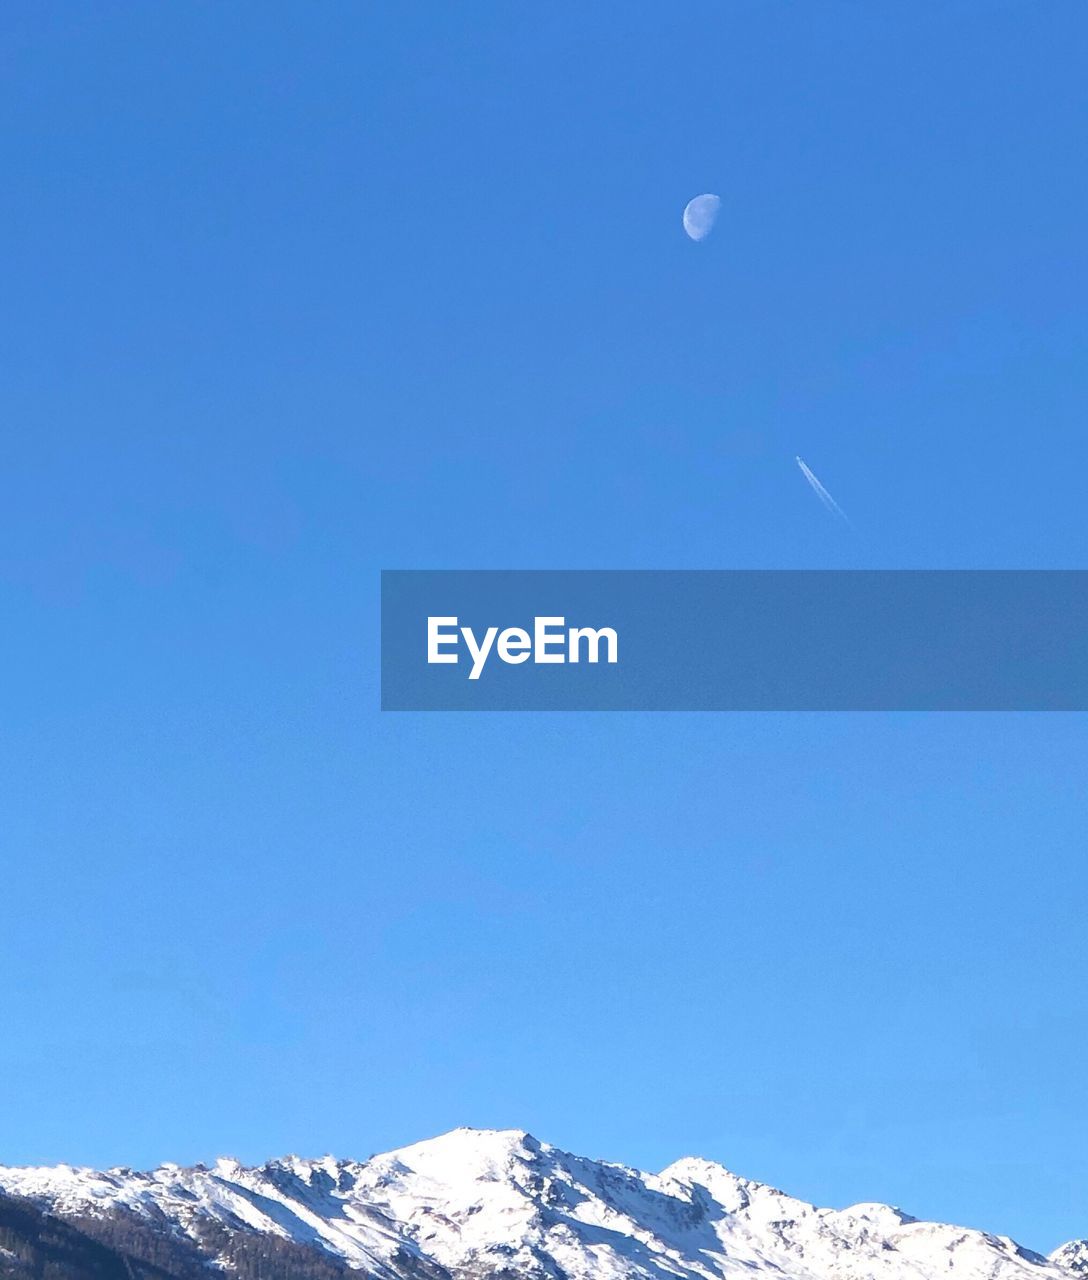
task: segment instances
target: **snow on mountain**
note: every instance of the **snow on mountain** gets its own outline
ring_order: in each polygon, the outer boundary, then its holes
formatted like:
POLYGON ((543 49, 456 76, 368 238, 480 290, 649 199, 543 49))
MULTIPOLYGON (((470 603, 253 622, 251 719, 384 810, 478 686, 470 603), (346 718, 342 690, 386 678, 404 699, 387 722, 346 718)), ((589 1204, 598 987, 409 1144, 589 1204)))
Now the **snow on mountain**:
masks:
POLYGON ((1050 1255, 1050 1260, 1066 1270, 1077 1276, 1088 1276, 1088 1240, 1082 1239, 1067 1243, 1050 1255))
POLYGON ((683 1158, 657 1175, 579 1157, 539 1142, 525 1132, 460 1130, 361 1162, 288 1158, 250 1169, 231 1159, 187 1169, 168 1164, 147 1173, 59 1168, 0 1170, 0 1188, 72 1219, 128 1214, 205 1247, 209 1223, 232 1233, 264 1233, 310 1247, 382 1280, 507 1277, 576 1280, 724 1280, 770 1276, 786 1280, 1061 1280, 1088 1273, 1088 1244, 1074 1241, 1046 1259, 1002 1237, 948 1225, 920 1222, 884 1204, 860 1204, 844 1210, 821 1209, 699 1159, 683 1158))

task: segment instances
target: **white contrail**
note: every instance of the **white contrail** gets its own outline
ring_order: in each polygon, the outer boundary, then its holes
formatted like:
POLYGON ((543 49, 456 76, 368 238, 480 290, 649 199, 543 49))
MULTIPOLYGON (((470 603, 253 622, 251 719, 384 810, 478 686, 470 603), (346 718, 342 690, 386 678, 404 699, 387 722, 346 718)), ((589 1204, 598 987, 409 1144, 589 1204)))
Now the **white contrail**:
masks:
POLYGON ((827 509, 849 526, 851 521, 820 481, 800 456, 796 456, 795 460, 808 483, 827 509))

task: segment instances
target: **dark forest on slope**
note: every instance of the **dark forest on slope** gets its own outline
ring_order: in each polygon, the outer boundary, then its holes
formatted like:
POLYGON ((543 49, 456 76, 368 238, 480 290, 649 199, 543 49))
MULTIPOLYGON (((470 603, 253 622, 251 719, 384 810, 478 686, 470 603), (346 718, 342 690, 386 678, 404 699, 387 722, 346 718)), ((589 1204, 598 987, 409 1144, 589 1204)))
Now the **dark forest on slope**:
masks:
POLYGON ((265 1235, 256 1236, 229 1231, 209 1223, 202 1233, 202 1250, 174 1236, 165 1220, 161 1231, 128 1215, 64 1219, 45 1212, 30 1202, 0 1194, 0 1280, 207 1280, 211 1259, 221 1260, 230 1274, 242 1280, 346 1280, 364 1275, 323 1253, 292 1242, 265 1235))

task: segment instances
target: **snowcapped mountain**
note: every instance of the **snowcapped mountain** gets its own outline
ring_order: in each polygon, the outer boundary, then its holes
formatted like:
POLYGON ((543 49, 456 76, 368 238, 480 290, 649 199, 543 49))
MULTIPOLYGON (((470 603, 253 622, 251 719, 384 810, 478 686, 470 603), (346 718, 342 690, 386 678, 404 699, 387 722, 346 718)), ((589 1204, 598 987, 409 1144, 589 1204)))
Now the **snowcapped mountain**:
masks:
MULTIPOLYGON (((166 1165, 144 1174, 124 1168, 101 1172, 64 1166, 39 1169, 0 1168, 0 1193, 109 1248, 125 1263, 116 1273, 126 1277, 207 1275, 208 1263, 247 1277, 347 1276, 359 1272, 379 1280, 709 1280, 773 1276, 780 1280, 1060 1280, 1088 1274, 1088 1242, 1072 1242, 1045 1259, 1002 1236, 915 1220, 884 1204, 860 1204, 844 1210, 822 1209, 737 1176, 712 1162, 686 1157, 656 1175, 569 1154, 521 1132, 460 1130, 367 1160, 284 1158, 253 1169, 230 1160, 189 1168, 166 1165)), ((27 1275, 26 1256, 6 1240, 0 1215, 0 1276, 27 1275)), ((110 1275, 108 1268, 65 1274, 110 1275)))
POLYGON ((1077 1276, 1088 1276, 1088 1240, 1071 1241, 1055 1251, 1051 1256, 1051 1260, 1055 1262, 1061 1267, 1077 1276))

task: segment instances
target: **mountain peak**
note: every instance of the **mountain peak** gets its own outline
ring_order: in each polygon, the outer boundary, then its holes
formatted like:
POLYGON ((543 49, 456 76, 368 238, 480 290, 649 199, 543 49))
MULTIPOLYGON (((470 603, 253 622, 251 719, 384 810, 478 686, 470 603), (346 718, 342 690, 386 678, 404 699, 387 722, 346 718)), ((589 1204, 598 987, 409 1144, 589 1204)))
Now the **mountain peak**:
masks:
POLYGON ((1088 1239, 1078 1239, 1066 1243, 1050 1255, 1048 1260, 1075 1276, 1088 1276, 1088 1239))
POLYGON ((543 1149, 542 1144, 526 1131, 517 1129, 481 1129, 461 1127, 436 1137, 393 1150, 371 1162, 395 1162, 407 1170, 444 1183, 458 1183, 466 1180, 496 1180, 507 1174, 513 1165, 532 1161, 543 1149))
MULTIPOLYGON (((515 1128, 483 1128, 467 1126, 459 1126, 435 1137, 413 1144, 412 1147, 434 1147, 441 1146, 482 1147, 513 1150, 524 1148, 535 1151, 540 1149, 541 1143, 526 1130, 515 1128)), ((400 1148, 405 1151, 411 1148, 400 1148)))

